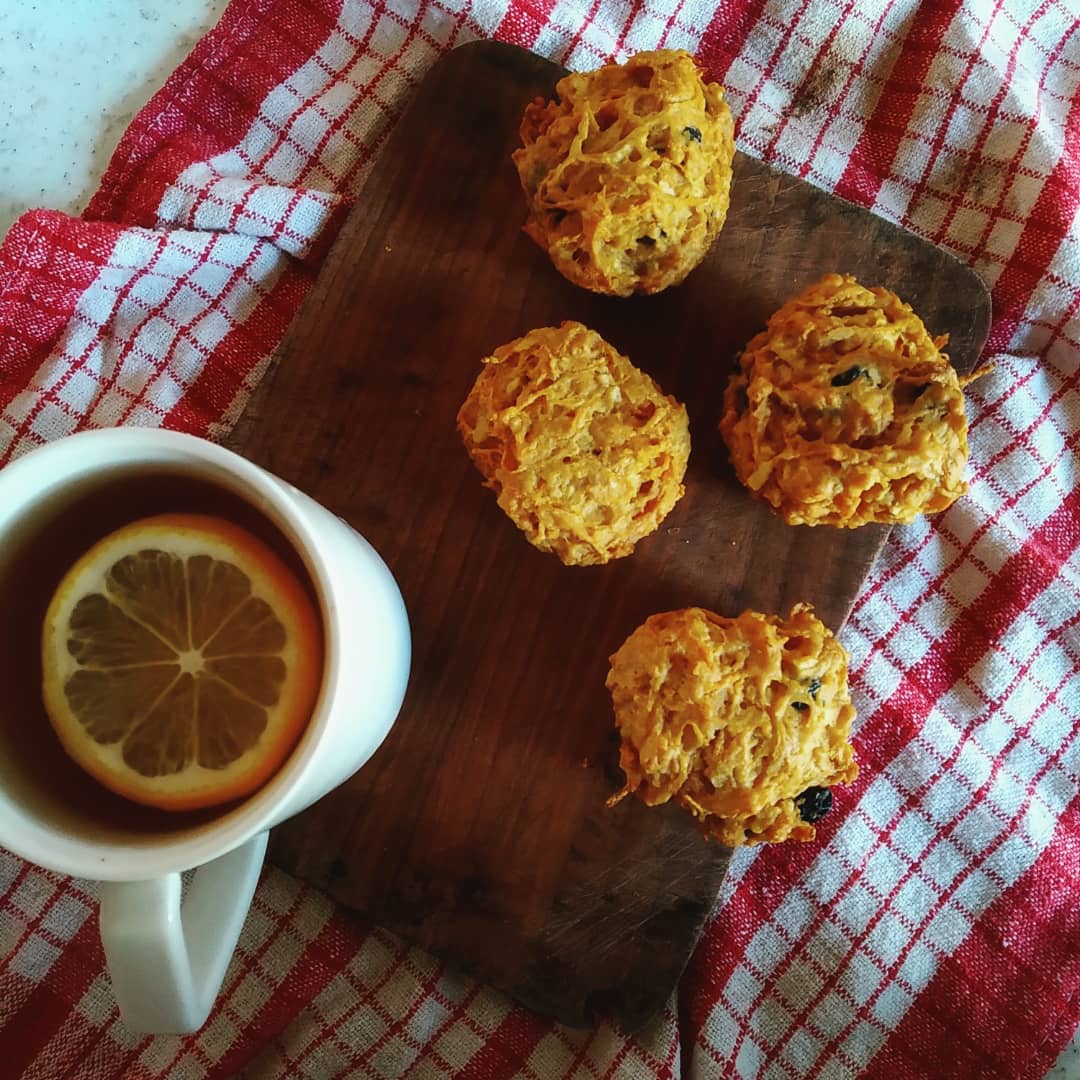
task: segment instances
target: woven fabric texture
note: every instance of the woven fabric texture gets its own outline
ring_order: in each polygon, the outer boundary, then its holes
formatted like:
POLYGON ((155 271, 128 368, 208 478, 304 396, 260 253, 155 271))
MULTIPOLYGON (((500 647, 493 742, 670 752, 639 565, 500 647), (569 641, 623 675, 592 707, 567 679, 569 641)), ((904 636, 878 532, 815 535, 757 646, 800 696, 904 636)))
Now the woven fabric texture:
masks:
POLYGON ((343 216, 360 200, 366 172, 425 72, 443 51, 482 36, 517 43, 580 70, 654 46, 686 47, 728 91, 740 149, 869 208, 958 254, 991 287, 995 313, 985 356, 996 368, 969 388, 971 492, 942 516, 894 531, 841 637, 851 652, 861 777, 811 843, 740 853, 677 994, 649 1028, 631 1038, 609 1026, 577 1033, 546 1021, 346 913, 277 869, 266 870, 214 1015, 196 1036, 135 1036, 119 1021, 103 965, 93 886, 39 870, 0 850, 0 1072, 28 1078, 275 1077, 848 1077, 1042 1077, 1080 1021, 1080 489, 1077 443, 1080 431, 1080 10, 1071 0, 481 0, 236 0, 129 127, 90 206, 79 219, 43 209, 23 215, 0 246, 0 465, 44 442, 84 428, 141 423, 220 438, 235 421, 309 288, 343 216))

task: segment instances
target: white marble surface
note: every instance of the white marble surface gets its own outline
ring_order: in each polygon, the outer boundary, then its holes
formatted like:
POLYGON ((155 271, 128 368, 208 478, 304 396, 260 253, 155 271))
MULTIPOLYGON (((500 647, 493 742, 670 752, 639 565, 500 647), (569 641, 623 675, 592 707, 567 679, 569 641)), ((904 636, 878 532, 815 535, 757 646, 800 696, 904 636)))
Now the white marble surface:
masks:
MULTIPOLYGON (((227 0, 0 0, 0 235, 26 209, 43 206, 78 213, 93 192, 116 145, 131 118, 223 11, 227 0)), ((1047 1080, 1080 1080, 1080 1037, 1064 1052, 1047 1080)))
POLYGON ((226 0, 0 0, 0 236, 26 208, 46 207, 76 212, 84 208, 128 122, 225 9, 226 0))

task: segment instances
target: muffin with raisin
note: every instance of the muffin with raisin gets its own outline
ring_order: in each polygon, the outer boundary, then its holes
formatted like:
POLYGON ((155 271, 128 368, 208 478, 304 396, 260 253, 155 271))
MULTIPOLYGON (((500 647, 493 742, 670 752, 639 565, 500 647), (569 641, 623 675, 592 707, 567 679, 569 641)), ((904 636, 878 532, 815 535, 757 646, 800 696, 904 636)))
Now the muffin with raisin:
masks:
POLYGON ((745 348, 726 390, 720 426, 739 480, 790 524, 855 527, 870 523, 907 523, 919 515, 942 511, 966 491, 964 472, 968 456, 966 415, 961 380, 943 350, 948 337, 932 337, 911 307, 886 288, 866 288, 849 275, 829 274, 783 305, 745 348))
POLYGON ((858 772, 849 738, 854 712, 847 686, 847 653, 808 605, 796 605, 786 619, 749 610, 731 619, 697 607, 652 615, 632 633, 613 656, 607 682, 621 739, 620 762, 627 782, 610 804, 631 793, 650 807, 673 799, 694 817, 702 833, 730 847, 815 837, 815 823, 832 807, 831 787, 853 782, 858 772))
POLYGON ((592 72, 568 75, 558 82, 554 100, 539 99, 527 107, 520 128, 523 145, 513 156, 528 204, 527 234, 548 254, 557 270, 573 283, 596 292, 619 296, 657 292, 679 283, 702 261, 723 225, 728 210, 734 148, 732 118, 719 84, 706 82, 691 55, 678 49, 638 53, 624 64, 610 64, 592 72))

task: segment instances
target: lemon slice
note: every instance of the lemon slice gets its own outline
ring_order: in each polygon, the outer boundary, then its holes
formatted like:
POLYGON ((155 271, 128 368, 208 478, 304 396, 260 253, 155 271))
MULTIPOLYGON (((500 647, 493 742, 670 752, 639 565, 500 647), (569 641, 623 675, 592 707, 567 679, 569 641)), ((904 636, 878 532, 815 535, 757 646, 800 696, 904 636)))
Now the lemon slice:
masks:
POLYGON ((169 810, 187 810, 217 805, 252 793, 276 771, 291 751, 311 714, 321 679, 322 647, 320 623, 313 604, 295 576, 263 542, 233 524, 207 515, 171 514, 142 519, 115 531, 96 544, 64 575, 47 610, 42 634, 43 698, 51 722, 66 752, 87 772, 116 793, 143 804, 169 810))

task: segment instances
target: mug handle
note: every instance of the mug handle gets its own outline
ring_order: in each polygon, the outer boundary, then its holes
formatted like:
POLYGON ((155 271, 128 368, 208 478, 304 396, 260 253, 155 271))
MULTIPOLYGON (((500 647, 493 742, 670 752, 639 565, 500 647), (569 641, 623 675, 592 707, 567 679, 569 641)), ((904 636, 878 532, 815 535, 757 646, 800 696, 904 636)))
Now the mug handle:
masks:
POLYGON ((127 1028, 140 1033, 189 1033, 198 1030, 206 1020, 218 993, 256 889, 269 835, 265 830, 235 849, 197 868, 188 895, 181 906, 181 874, 173 872, 151 880, 101 883, 100 930, 108 968, 121 1016, 127 1028))

